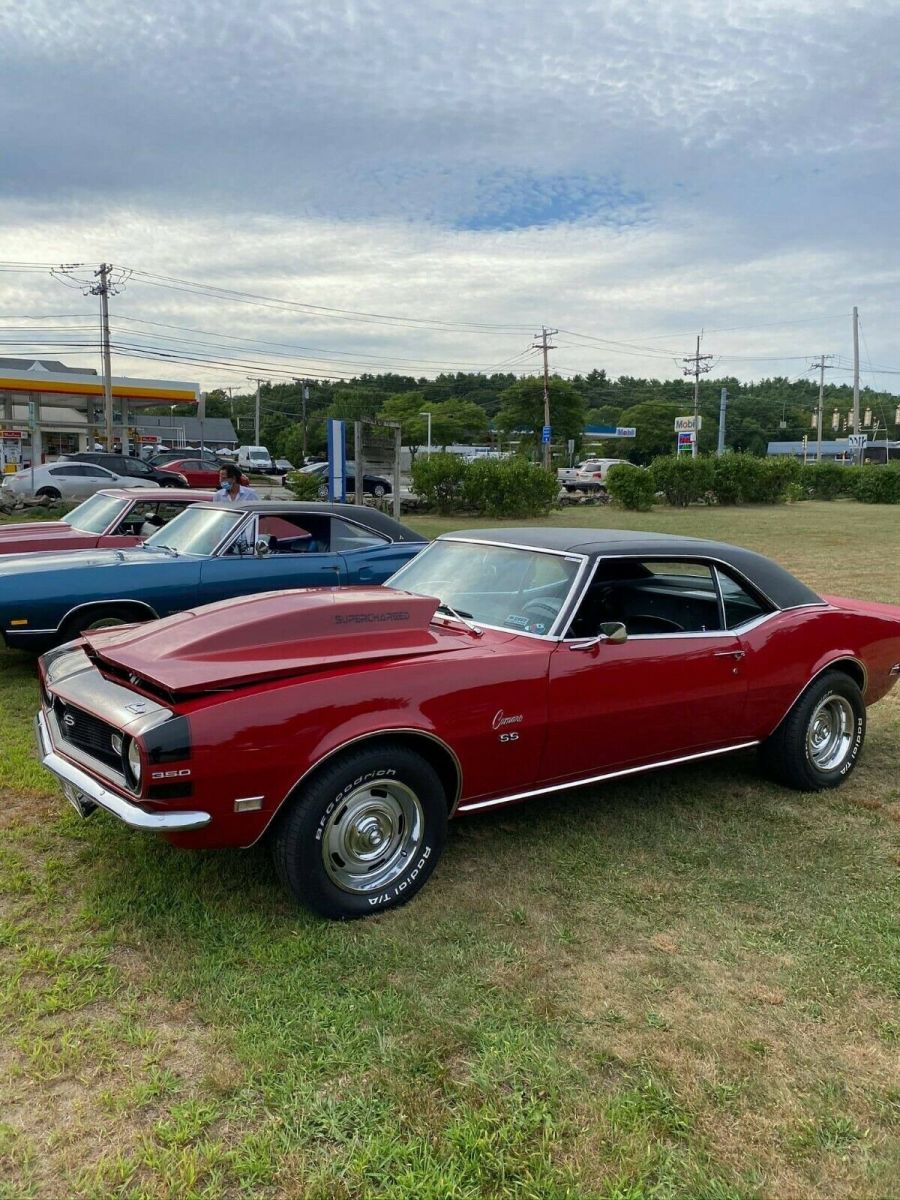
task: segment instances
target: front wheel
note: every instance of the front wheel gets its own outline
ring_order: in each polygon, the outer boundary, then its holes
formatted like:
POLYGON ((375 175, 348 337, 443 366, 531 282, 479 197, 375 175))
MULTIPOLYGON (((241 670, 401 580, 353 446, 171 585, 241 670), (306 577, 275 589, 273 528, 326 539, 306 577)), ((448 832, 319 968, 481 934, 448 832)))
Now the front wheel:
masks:
POLYGON ((430 877, 444 846, 447 822, 447 798, 436 772, 419 754, 397 743, 389 742, 340 755, 298 792, 276 824, 272 839, 273 857, 279 876, 300 903, 329 918, 354 918, 395 907, 408 901, 430 877))
POLYGON ((37 490, 36 497, 45 499, 50 502, 55 502, 61 500, 61 494, 58 489, 51 487, 42 487, 37 490))
POLYGON ((781 724, 761 748, 762 761, 768 772, 780 781, 800 790, 813 791, 836 787, 848 777, 856 764, 865 739, 866 711, 862 694, 857 684, 845 674, 831 670, 818 677, 799 698, 781 724))
POLYGON ((372 494, 375 498, 382 499, 386 494, 386 487, 382 484, 378 483, 373 486, 372 494))

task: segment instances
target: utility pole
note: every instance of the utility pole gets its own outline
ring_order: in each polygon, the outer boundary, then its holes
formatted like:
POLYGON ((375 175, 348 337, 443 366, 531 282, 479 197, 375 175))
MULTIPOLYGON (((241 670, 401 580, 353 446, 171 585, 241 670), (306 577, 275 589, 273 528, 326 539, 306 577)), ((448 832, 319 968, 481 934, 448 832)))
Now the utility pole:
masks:
POLYGON ((543 398, 544 404, 542 442, 542 463, 545 469, 550 469, 551 463, 551 447, 550 442, 551 430, 549 400, 549 385, 548 350, 557 348, 549 344, 548 339, 559 332, 555 329, 550 331, 542 325, 542 333, 534 335, 536 339, 540 337, 540 342, 533 343, 533 348, 543 350, 543 377, 544 381, 543 398))
MULTIPOLYGON (((111 264, 102 263, 94 275, 101 281, 90 288, 90 294, 99 295, 101 304, 101 338, 103 369, 104 401, 104 412, 107 452, 111 453, 113 449, 113 408, 111 378, 111 362, 108 299, 110 288, 109 274, 112 269, 111 264)), ((127 452, 123 444, 123 452, 127 452)))
POLYGON ((254 445, 260 445, 260 388, 262 380, 255 377, 248 377, 248 381, 256 383, 255 410, 255 438, 254 445))
POLYGON ((727 405, 727 389, 723 387, 720 391, 720 406, 718 436, 717 447, 717 457, 722 457, 725 452, 725 429, 727 405))
POLYGON ((302 459, 301 466, 305 465, 307 456, 307 406, 309 398, 309 382, 307 378, 300 379, 295 377, 293 381, 301 387, 301 409, 302 431, 302 459))
MULTIPOLYGON (((853 346, 853 415, 852 419, 853 433, 857 435, 860 431, 859 371, 859 332, 858 309, 855 305, 852 312, 853 346)), ((861 463, 863 458, 862 448, 855 448, 853 457, 856 464, 861 463)))
POLYGON ((694 375, 693 413, 694 419, 694 439, 692 445, 692 459, 697 456, 699 430, 697 428, 699 413, 699 380, 701 373, 705 373, 711 370, 711 360, 714 356, 710 354, 700 355, 701 331, 696 340, 696 351, 694 356, 683 357, 682 361, 686 363, 693 363, 693 368, 687 367, 683 368, 683 374, 687 376, 694 375))
POLYGON ((822 450, 823 411, 824 389, 824 369, 832 369, 826 363, 826 359, 833 356, 821 354, 818 364, 812 364, 810 370, 818 365, 820 374, 816 423, 817 444, 816 451, 816 463, 821 462, 822 450))

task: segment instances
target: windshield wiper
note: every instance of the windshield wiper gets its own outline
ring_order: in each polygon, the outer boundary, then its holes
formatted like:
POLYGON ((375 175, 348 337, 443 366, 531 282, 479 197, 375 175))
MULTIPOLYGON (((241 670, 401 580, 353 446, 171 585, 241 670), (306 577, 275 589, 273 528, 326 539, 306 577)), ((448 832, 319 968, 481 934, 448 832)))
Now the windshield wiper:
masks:
POLYGON ((449 603, 443 602, 437 606, 436 612, 456 618, 478 637, 483 636, 483 630, 471 621, 472 615, 470 612, 461 611, 454 609, 449 603))
POLYGON ((156 549, 160 549, 167 552, 176 557, 179 557, 179 552, 175 548, 155 542, 151 548, 156 549))

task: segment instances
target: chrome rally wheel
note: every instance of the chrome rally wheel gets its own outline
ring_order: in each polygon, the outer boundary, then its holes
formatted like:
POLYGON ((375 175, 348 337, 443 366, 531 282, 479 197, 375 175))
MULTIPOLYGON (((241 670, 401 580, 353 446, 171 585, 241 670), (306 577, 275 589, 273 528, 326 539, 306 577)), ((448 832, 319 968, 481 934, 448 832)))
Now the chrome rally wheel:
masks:
POLYGON ((444 847, 448 815, 447 796, 436 769, 411 746, 388 740, 359 746, 338 755, 308 777, 285 803, 270 835, 273 857, 279 875, 297 901, 322 915, 335 918, 353 918, 395 907, 408 901, 428 880, 444 847))
POLYGON ((403 873, 411 857, 417 854, 423 843, 425 821, 421 803, 415 793, 405 784, 392 781, 383 783, 367 783, 352 792, 327 820, 321 839, 323 864, 329 877, 335 885, 345 891, 362 894, 384 888, 403 873))

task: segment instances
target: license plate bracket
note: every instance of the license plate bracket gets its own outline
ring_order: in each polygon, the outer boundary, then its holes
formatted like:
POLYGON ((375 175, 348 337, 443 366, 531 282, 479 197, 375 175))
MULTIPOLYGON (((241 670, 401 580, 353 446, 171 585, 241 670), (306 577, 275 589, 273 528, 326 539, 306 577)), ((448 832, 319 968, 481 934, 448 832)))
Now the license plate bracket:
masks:
POLYGON ((97 807, 96 803, 69 783, 64 783, 63 788, 66 798, 82 818, 86 818, 90 816, 97 807))

